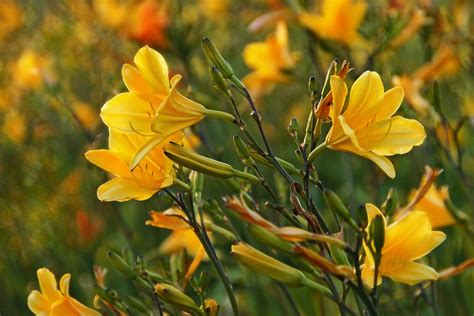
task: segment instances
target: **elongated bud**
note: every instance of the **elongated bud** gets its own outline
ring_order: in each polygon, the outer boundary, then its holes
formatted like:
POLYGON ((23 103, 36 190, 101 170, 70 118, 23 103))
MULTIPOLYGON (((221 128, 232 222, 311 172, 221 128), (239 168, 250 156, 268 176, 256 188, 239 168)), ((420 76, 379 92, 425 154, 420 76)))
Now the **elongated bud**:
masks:
POLYGON ((234 75, 233 69, 229 63, 224 59, 222 55, 212 42, 208 37, 203 37, 201 41, 202 47, 206 55, 210 62, 216 66, 221 71, 224 78, 229 79, 234 75))
POLYGON ((247 146, 244 142, 239 136, 235 135, 233 138, 234 146, 239 157, 244 165, 249 167, 255 164, 255 163, 250 154, 247 146))
POLYGON ((168 158, 184 167, 213 176, 217 177, 226 178, 231 178, 234 174, 233 169, 231 165, 200 155, 175 143, 171 143, 166 147, 165 154, 168 158))
POLYGON ((303 281, 305 278, 304 274, 300 271, 273 258, 244 243, 238 243, 237 245, 233 245, 231 252, 239 262, 249 268, 249 269, 286 284, 294 286, 299 286, 303 285, 303 281))
POLYGON ((386 200, 385 201, 382 205, 382 209, 383 209, 386 216, 389 217, 392 215, 393 215, 397 208, 397 196, 395 192, 396 191, 390 190, 386 200))
POLYGON ((209 67, 209 71, 212 82, 215 86, 215 87, 223 92, 227 95, 229 95, 229 88, 227 83, 223 77, 220 71, 216 66, 212 65, 209 67))
POLYGON ((360 228, 364 229, 367 227, 368 223, 368 216, 366 211, 364 207, 362 206, 360 206, 357 213, 356 212, 359 225, 360 228))
POLYGON ((383 249, 385 238, 385 225, 384 220, 382 215, 377 215, 373 220, 371 224, 372 227, 373 225, 373 241, 376 254, 376 258, 378 262, 380 261, 382 249, 383 249))
POLYGON ((195 304, 194 300, 184 293, 176 288, 168 284, 160 283, 155 286, 155 291, 160 298, 164 301, 175 306, 184 311, 198 313, 198 315, 203 315, 202 310, 195 304))
POLYGON ((94 293, 98 296, 103 300, 109 303, 112 303, 113 301, 111 297, 110 298, 106 291, 106 290, 97 284, 94 284, 94 293))
MULTIPOLYGON (((279 158, 275 158, 281 166, 287 171, 292 174, 300 175, 300 170, 294 166, 294 165, 287 161, 279 158)), ((268 161, 265 157, 258 153, 257 151, 250 149, 249 152, 252 158, 253 158, 257 161, 270 167, 274 167, 274 165, 268 161)))
POLYGON ((124 259, 114 252, 108 251, 107 256, 112 265, 119 271, 123 273, 125 275, 129 277, 134 278, 137 276, 136 272, 128 265, 124 259))
POLYGON ((136 310, 141 312, 142 313, 147 314, 148 312, 148 308, 142 304, 142 302, 138 299, 132 296, 125 296, 123 299, 124 303, 136 310))
POLYGON ((261 243, 270 247, 281 251, 285 253, 289 254, 293 253, 293 245, 290 243, 285 241, 271 232, 264 228, 260 226, 254 225, 250 225, 248 230, 254 239, 261 243))
POLYGON ((288 132, 291 136, 295 137, 294 136, 298 134, 297 133, 299 128, 299 124, 296 118, 292 118, 288 126, 288 132))
POLYGON ((323 192, 323 195, 326 203, 331 210, 332 211, 337 214, 352 227, 357 230, 357 225, 355 221, 351 217, 349 212, 339 197, 336 193, 330 190, 325 189, 323 192))
POLYGON ((194 171, 192 171, 189 176, 191 183, 193 192, 202 192, 204 183, 204 179, 202 174, 198 172, 194 171))

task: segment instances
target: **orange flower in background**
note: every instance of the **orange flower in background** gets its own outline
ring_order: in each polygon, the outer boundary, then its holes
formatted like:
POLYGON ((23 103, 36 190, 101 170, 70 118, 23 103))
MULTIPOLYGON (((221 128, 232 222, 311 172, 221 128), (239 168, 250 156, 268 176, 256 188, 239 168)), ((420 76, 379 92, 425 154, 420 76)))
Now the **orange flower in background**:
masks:
POLYGON ((265 42, 253 43, 248 44, 245 48, 243 54, 244 61, 253 71, 244 78, 244 82, 254 94, 258 96, 272 88, 274 84, 289 81, 289 77, 283 72, 294 67, 299 55, 299 52, 289 52, 288 33, 286 22, 279 21, 276 27, 276 31, 267 38, 265 42))
POLYGON ((351 88, 348 105, 344 108, 344 104, 347 94, 347 86, 339 76, 333 75, 330 80, 333 102, 331 113, 332 126, 326 137, 326 144, 329 149, 350 152, 368 159, 377 164, 389 177, 394 178, 396 174, 393 164, 386 156, 391 156, 397 154, 404 154, 411 151, 413 147, 422 144, 426 136, 423 126, 418 121, 398 116, 393 116, 399 108, 403 99, 403 89, 396 87, 384 92, 384 87, 381 78, 376 72, 366 71, 356 80, 351 88))
MULTIPOLYGON (((395 222, 387 226, 385 218, 381 211, 373 204, 367 203, 366 207, 369 223, 368 228, 374 218, 379 214, 383 217, 385 224, 384 244, 382 250, 382 254, 378 272, 377 284, 382 284, 382 276, 388 277, 395 281, 413 285, 428 280, 437 280, 438 274, 433 268, 414 261, 425 256, 445 240, 446 236, 443 232, 437 231, 432 231, 432 227, 427 215, 425 212, 411 212, 395 222)), ((365 283, 368 287, 372 288, 374 284, 375 272, 374 259, 367 245, 363 244, 366 254, 365 262, 362 268, 362 277, 365 283)))
POLYGON ((145 44, 153 44, 162 47, 166 47, 167 44, 166 29, 169 23, 168 13, 166 11, 164 6, 159 4, 156 0, 146 0, 137 5, 135 16, 132 20, 134 21, 130 26, 131 29, 130 34, 131 38, 135 39, 145 44))
POLYGON ((28 307, 35 315, 48 316, 100 316, 100 313, 87 307, 69 295, 69 286, 71 275, 67 274, 63 275, 59 283, 60 289, 57 289, 57 282, 55 276, 46 268, 37 269, 37 274, 41 292, 33 290, 28 297, 28 307))
POLYGON ((424 11, 419 9, 415 9, 411 16, 411 19, 401 32, 391 41, 390 45, 394 48, 401 46, 413 37, 418 31, 427 21, 427 19, 424 11))
POLYGON ((170 142, 182 143, 183 132, 178 132, 170 136, 163 141, 160 146, 156 146, 137 166, 132 172, 129 168, 130 162, 138 148, 149 138, 138 134, 123 134, 109 129, 109 149, 91 150, 85 153, 85 157, 92 163, 114 175, 114 178, 103 184, 99 187, 97 193, 99 200, 104 201, 127 201, 132 199, 137 200, 146 200, 162 188, 169 186, 173 183, 175 176, 173 166, 173 162, 166 157, 162 148, 170 142))
POLYGON ((430 109, 430 104, 421 94, 420 90, 424 87, 426 83, 432 80, 444 78, 457 72, 460 67, 460 62, 459 58, 455 53, 454 48, 444 43, 438 50, 431 61, 416 70, 411 76, 406 74, 392 77, 392 82, 395 86, 399 86, 403 88, 405 92, 405 97, 412 108, 421 115, 426 115, 430 109))
POLYGON ((320 37, 335 40, 347 44, 351 44, 361 40, 360 36, 357 31, 364 17, 367 8, 367 4, 365 1, 343 0, 323 0, 321 4, 321 9, 320 14, 312 14, 305 12, 300 15, 299 20, 305 26, 320 37))
POLYGON ((0 4, 0 40, 7 36, 7 35, 11 33, 21 26, 23 18, 22 12, 15 2, 10 0, 3 0, 0 4))
POLYGON ((186 274, 186 278, 190 278, 197 268, 202 260, 205 259, 205 251, 199 239, 186 221, 186 214, 178 208, 174 207, 162 212, 150 211, 151 220, 146 221, 146 225, 154 226, 155 227, 169 229, 173 231, 169 237, 162 242, 159 249, 161 253, 167 254, 186 250, 187 253, 194 258, 187 270, 186 274))
POLYGON ((31 50, 25 50, 20 56, 14 64, 12 72, 13 72, 13 80, 14 84, 21 88, 28 89, 38 89, 46 81, 52 81, 51 65, 51 61, 50 59, 31 50))

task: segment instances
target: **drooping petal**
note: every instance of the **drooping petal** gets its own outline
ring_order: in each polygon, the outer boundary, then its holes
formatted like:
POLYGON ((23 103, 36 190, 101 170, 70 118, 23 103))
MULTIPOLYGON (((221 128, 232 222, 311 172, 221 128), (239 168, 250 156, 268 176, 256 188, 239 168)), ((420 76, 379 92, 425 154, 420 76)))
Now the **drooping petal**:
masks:
POLYGON ((115 178, 103 184, 98 188, 97 195, 100 201, 116 201, 120 202, 127 201, 133 199, 141 201, 150 198, 155 192, 156 194, 157 189, 153 189, 145 188, 137 183, 134 179, 123 178, 119 177, 120 178, 115 178))
POLYGON ((50 312, 51 304, 45 296, 39 292, 35 290, 29 294, 27 301, 28 306, 31 311, 36 315, 42 315, 40 314, 46 315, 50 312))
POLYGON ((401 265, 399 270, 391 273, 386 276, 397 282, 402 282, 407 284, 412 285, 419 283, 423 281, 432 280, 436 280, 438 277, 438 273, 432 268, 428 266, 419 263, 413 262, 407 260, 403 265, 401 265))
POLYGON ((383 156, 370 152, 354 152, 354 153, 370 160, 374 162, 383 171, 391 178, 395 178, 396 174, 394 167, 391 161, 387 158, 383 156))
POLYGON ((122 93, 117 95, 105 103, 101 110, 101 117, 105 124, 112 129, 118 131, 125 133, 132 133, 136 132, 147 135, 152 134, 151 127, 152 118, 155 114, 153 107, 150 103, 133 93, 128 92, 126 93, 122 93))
POLYGON ((411 260, 416 260, 426 255, 431 252, 431 251, 442 243, 446 238, 446 234, 440 231, 432 231, 430 237, 427 242, 426 241, 423 245, 416 249, 417 254, 411 256, 411 260))
POLYGON ((194 273, 199 266, 205 254, 205 250, 203 246, 201 244, 193 260, 189 266, 186 272, 185 277, 187 279, 189 279, 194 273))
POLYGON ((426 137, 423 125, 417 121, 412 119, 408 119, 398 116, 370 124, 365 127, 360 129, 356 132, 357 137, 362 147, 379 155, 388 156, 396 154, 403 154, 408 152, 415 146, 421 145, 426 137))
MULTIPOLYGON (((150 225, 156 227, 169 229, 174 230, 181 230, 190 228, 189 224, 183 219, 170 213, 166 214, 166 212, 162 212, 150 211, 151 220, 146 221, 146 225, 150 225)), ((181 215, 178 213, 174 214, 177 215, 181 215)))
POLYGON ((60 280, 60 289, 63 295, 68 296, 69 296, 69 287, 71 275, 70 274, 66 274, 62 276, 60 280))
POLYGON ((61 293, 57 290, 57 282, 55 276, 47 268, 42 268, 37 270, 37 275, 40 287, 42 293, 48 301, 52 303, 56 301, 61 299, 62 297, 61 293))
POLYGON ((115 153, 109 150, 102 149, 100 150, 91 150, 85 153, 86 159, 95 165, 116 176, 126 176, 130 174, 128 164, 115 153))
POLYGON ((170 90, 169 80, 168 73, 168 67, 166 61, 162 55, 156 51, 147 46, 145 46, 138 51, 134 58, 134 61, 138 69, 147 82, 152 86, 156 93, 165 94, 170 90))
POLYGON ((352 119, 360 124, 368 122, 373 118, 367 115, 360 116, 359 113, 364 113, 366 108, 368 108, 384 97, 384 89, 382 81, 378 73, 371 71, 365 71, 354 83, 350 92, 349 102, 347 108, 343 114, 347 122, 352 125, 352 119))

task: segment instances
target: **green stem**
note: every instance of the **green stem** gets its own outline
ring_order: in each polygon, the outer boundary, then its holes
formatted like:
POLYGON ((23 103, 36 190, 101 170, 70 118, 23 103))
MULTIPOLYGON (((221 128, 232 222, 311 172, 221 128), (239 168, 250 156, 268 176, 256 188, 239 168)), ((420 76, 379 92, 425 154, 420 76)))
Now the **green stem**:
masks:
POLYGON ((326 149, 327 145, 326 142, 324 142, 319 145, 312 151, 310 153, 308 157, 308 161, 310 162, 314 160, 322 151, 326 149))
POLYGON ((234 168, 234 172, 235 176, 245 179, 255 182, 260 182, 260 179, 257 177, 253 175, 242 171, 236 170, 234 168))
POLYGON ((307 278, 303 278, 303 285, 314 290, 315 290, 320 293, 333 300, 334 300, 334 297, 332 295, 330 290, 326 287, 318 283, 307 278))
POLYGON ((186 192, 191 190, 190 186, 186 183, 176 178, 175 178, 173 182, 173 186, 174 185, 181 190, 186 192))

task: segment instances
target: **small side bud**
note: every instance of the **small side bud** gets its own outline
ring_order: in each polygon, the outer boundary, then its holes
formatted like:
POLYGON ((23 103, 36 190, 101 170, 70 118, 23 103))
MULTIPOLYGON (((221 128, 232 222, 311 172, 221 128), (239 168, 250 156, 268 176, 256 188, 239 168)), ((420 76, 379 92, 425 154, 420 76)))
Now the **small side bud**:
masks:
POLYGON ((212 65, 209 67, 209 71, 212 82, 217 89, 221 90, 224 94, 229 95, 229 88, 227 83, 223 77, 220 71, 216 66, 212 65))
POLYGON ((239 157, 245 165, 251 165, 253 162, 252 156, 251 158, 247 145, 244 142, 239 136, 235 135, 233 138, 234 145, 237 153, 239 157))
POLYGON ((373 231, 373 243, 375 251, 375 263, 378 265, 380 262, 382 254, 382 250, 384 245, 385 239, 385 225, 384 221, 383 216, 379 215, 377 215, 373 220, 371 224, 370 230, 373 231))
POLYGON ((107 254, 107 256, 112 265, 119 271, 128 277, 135 278, 137 275, 135 271, 128 265, 124 259, 114 252, 110 251, 107 254))
POLYGON ((197 313, 198 315, 202 315, 202 311, 196 304, 193 299, 178 289, 168 284, 160 283, 155 286, 155 291, 160 298, 170 304, 175 306, 184 311, 193 313, 197 313))
POLYGON ((216 66, 222 73, 223 77, 229 80, 234 74, 233 70, 230 64, 224 59, 222 55, 216 47, 208 37, 204 37, 201 41, 203 49, 206 55, 210 62, 216 66))
POLYGON ((293 117, 290 122, 288 126, 288 132, 292 137, 296 136, 299 128, 299 124, 297 119, 293 117))

